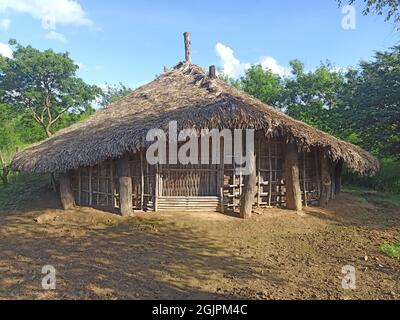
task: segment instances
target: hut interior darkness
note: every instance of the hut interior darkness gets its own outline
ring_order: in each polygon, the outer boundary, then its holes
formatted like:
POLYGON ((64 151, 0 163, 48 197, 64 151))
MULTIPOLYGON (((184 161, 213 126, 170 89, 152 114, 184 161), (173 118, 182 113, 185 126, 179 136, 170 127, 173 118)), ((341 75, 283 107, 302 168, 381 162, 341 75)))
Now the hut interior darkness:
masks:
MULTIPOLYGON (((55 135, 20 152, 13 158, 12 169, 36 173, 59 172, 61 197, 64 208, 68 209, 75 205, 100 207, 106 209, 118 210, 123 215, 128 215, 135 211, 156 211, 175 210, 237 212, 244 218, 250 214, 244 207, 284 207, 294 210, 301 210, 303 206, 318 204, 324 205, 340 191, 340 174, 343 166, 362 175, 372 175, 379 169, 378 160, 357 146, 340 140, 302 122, 293 119, 249 95, 230 86, 215 75, 215 67, 211 66, 208 73, 190 62, 190 34, 185 33, 185 61, 168 70, 153 81, 98 112, 87 119, 60 131, 55 135), (253 164, 255 169, 253 175, 245 176, 236 170, 236 165, 224 160, 217 164, 163 164, 151 165, 146 159, 146 151, 149 145, 145 135, 152 129, 161 129, 167 132, 170 121, 176 121, 179 129, 253 129, 255 133, 253 164)), ((219 152, 224 153, 223 147, 219 152)))

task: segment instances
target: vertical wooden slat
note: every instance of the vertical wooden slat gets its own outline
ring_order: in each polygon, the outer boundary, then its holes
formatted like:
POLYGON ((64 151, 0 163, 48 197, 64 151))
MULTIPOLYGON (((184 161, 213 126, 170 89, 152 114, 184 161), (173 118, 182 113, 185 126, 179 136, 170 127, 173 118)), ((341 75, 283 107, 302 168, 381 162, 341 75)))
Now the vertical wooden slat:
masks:
POLYGON ((92 190, 92 168, 90 165, 89 170, 89 182, 88 180, 89 184, 89 206, 93 205, 92 204, 92 195, 93 197, 92 190))
POLYGON ((112 196, 111 197, 111 204, 114 209, 116 206, 115 192, 114 179, 114 160, 111 160, 110 165, 110 187, 112 196))
POLYGON ((141 188, 140 186, 141 192, 141 196, 140 200, 141 202, 140 208, 141 206, 141 211, 145 210, 144 209, 144 190, 145 182, 144 175, 143 158, 143 150, 141 150, 140 153, 140 162, 141 180, 141 188))
POLYGON ((220 156, 219 175, 219 183, 220 201, 220 209, 221 213, 225 213, 224 200, 224 155, 224 145, 221 140, 220 142, 220 156))
POLYGON ((272 183, 273 178, 272 167, 272 161, 271 144, 270 139, 268 139, 268 152, 269 172, 269 184, 268 201, 268 206, 271 206, 272 196, 272 183))
POLYGON ((97 169, 97 193, 98 191, 97 196, 97 205, 99 205, 100 200, 100 196, 99 192, 101 191, 100 188, 100 182, 101 168, 100 164, 98 164, 97 169))
POLYGON ((154 199, 154 211, 157 212, 158 210, 158 206, 159 190, 158 186, 159 182, 159 166, 157 165, 155 165, 156 172, 155 177, 155 187, 154 194, 155 192, 154 199))
POLYGON ((257 200, 257 207, 260 207, 261 199, 261 149, 260 151, 261 147, 260 139, 258 139, 258 146, 257 157, 258 169, 257 167, 258 173, 258 183, 257 200))
POLYGON ((81 199, 82 187, 82 183, 81 168, 79 168, 78 171, 78 204, 81 204, 81 199))
POLYGON ((319 158, 319 154, 318 149, 315 149, 314 153, 315 161, 316 178, 317 182, 317 198, 319 199, 321 195, 321 178, 320 173, 319 158))
POLYGON ((303 184, 304 202, 304 206, 307 207, 307 190, 306 181, 307 177, 306 168, 306 156, 307 156, 305 151, 303 151, 303 184))

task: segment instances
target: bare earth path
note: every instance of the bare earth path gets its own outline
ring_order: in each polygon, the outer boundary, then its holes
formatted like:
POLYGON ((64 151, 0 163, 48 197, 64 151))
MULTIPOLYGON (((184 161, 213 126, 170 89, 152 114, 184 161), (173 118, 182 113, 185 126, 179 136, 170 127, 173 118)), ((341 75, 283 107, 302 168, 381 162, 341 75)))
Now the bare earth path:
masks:
POLYGON ((386 241, 392 242, 400 238, 400 209, 383 207, 367 201, 363 201, 345 193, 338 197, 327 209, 307 208, 303 216, 284 210, 262 210, 251 219, 247 221, 214 213, 143 213, 131 218, 123 218, 84 207, 67 213, 58 209, 59 205, 54 195, 44 191, 38 200, 29 204, 29 208, 21 208, 16 211, 0 212, 0 298, 35 299, 155 299, 159 298, 174 299, 232 298, 273 299, 400 299, 400 262, 380 254, 379 246, 386 241), (57 288, 53 291, 43 290, 41 286, 42 275, 41 270, 44 265, 53 265, 57 271, 57 288), (343 266, 349 264, 356 268, 356 290, 345 290, 341 288, 343 266))

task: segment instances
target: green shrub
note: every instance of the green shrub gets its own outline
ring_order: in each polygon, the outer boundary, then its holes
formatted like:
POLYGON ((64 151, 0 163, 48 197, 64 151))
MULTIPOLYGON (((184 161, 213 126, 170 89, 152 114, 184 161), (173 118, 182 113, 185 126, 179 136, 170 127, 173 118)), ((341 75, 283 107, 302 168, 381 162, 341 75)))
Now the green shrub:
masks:
POLYGON ((371 177, 360 177, 359 175, 351 173, 345 170, 343 177, 343 183, 361 187, 364 187, 375 190, 400 194, 400 161, 398 160, 387 158, 385 158, 380 160, 381 168, 375 176, 371 177))

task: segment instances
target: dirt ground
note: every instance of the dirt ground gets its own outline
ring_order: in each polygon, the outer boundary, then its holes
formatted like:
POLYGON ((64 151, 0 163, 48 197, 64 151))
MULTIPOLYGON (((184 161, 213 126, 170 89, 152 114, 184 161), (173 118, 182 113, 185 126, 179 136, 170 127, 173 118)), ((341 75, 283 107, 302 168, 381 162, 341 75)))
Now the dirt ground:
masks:
POLYGON ((302 215, 289 211, 276 209, 260 210, 249 220, 245 221, 216 213, 141 213, 133 217, 125 218, 87 208, 66 212, 60 211, 57 196, 44 191, 41 195, 24 208, 0 213, 0 298, 7 299, 247 299, 400 299, 400 262, 383 255, 378 248, 385 242, 392 242, 399 239, 400 219, 400 208, 387 208, 343 192, 327 209, 307 208, 302 215), (53 265, 56 269, 56 290, 44 290, 41 285, 43 275, 41 271, 44 265, 53 265), (356 268, 356 290, 342 290, 342 268, 347 264, 356 268))

